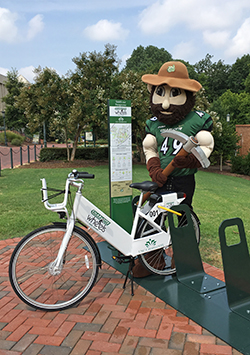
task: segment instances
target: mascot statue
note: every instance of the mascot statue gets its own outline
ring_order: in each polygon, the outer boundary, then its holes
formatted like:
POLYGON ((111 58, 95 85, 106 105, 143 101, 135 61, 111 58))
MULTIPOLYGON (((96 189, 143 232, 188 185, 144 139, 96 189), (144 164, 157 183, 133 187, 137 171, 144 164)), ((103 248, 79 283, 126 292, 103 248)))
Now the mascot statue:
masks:
MULTIPOLYGON (((146 158, 147 169, 152 180, 158 184, 159 188, 158 192, 170 191, 179 192, 183 192, 187 195, 183 202, 192 209, 192 200, 195 189, 195 174, 200 166, 200 163, 192 153, 186 156, 176 156, 182 147, 182 143, 175 139, 168 137, 163 137, 161 133, 170 128, 183 133, 189 136, 194 136, 208 158, 213 150, 214 144, 213 137, 211 133, 213 122, 209 114, 202 111, 192 111, 195 104, 195 93, 199 91, 202 86, 198 81, 190 79, 185 65, 178 61, 172 61, 163 64, 157 75, 149 74, 142 75, 142 81, 146 83, 150 94, 150 102, 151 110, 154 116, 150 119, 146 121, 146 136, 143 142, 143 148, 146 158), (173 172, 168 177, 163 174, 163 169, 173 160, 172 164, 175 168, 173 172)), ((150 273, 136 260, 133 272, 135 277, 142 277, 150 273)))

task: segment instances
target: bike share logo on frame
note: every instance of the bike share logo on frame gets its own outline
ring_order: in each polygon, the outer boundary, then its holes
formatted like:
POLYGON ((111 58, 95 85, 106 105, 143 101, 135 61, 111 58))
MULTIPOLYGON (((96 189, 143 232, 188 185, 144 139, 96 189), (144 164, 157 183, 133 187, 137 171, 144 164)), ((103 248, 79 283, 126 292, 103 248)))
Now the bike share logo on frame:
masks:
POLYGON ((91 226, 92 226, 99 231, 104 232, 106 231, 106 227, 111 223, 101 215, 101 214, 94 210, 91 210, 91 215, 89 215, 87 216, 87 220, 91 226))
POLYGON ((152 239, 149 239, 145 244, 146 247, 148 248, 156 245, 157 241, 156 243, 156 240, 152 239))
POLYGON ((144 245, 145 245, 146 249, 145 248, 140 250, 138 250, 139 255, 140 254, 151 251, 151 250, 155 250, 156 249, 156 245, 157 247, 157 249, 165 246, 164 245, 163 243, 159 245, 157 246, 157 241, 157 240, 149 238, 144 245))

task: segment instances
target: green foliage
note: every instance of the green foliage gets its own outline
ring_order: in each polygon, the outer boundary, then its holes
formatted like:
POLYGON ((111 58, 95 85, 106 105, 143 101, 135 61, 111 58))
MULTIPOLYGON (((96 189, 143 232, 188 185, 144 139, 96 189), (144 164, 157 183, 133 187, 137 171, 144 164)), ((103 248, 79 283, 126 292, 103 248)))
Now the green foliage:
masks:
POLYGON ((142 82, 140 74, 131 70, 124 70, 118 77, 119 84, 117 93, 121 99, 131 100, 132 116, 132 124, 133 138, 137 146, 137 149, 140 155, 140 159, 143 163, 145 160, 144 154, 142 148, 142 142, 145 136, 145 123, 152 115, 149 104, 149 99, 150 95, 147 89, 147 85, 142 82))
POLYGON ((213 102, 215 100, 225 92, 228 88, 228 77, 230 70, 230 66, 225 64, 220 60, 216 63, 211 60, 213 56, 207 54, 204 60, 202 60, 195 64, 194 66, 198 74, 199 74, 198 79, 199 81, 205 89, 209 102, 213 102))
MULTIPOLYGON (((75 159, 82 160, 107 160, 108 158, 108 147, 82 147, 76 149, 75 158, 75 159)), ((67 160, 67 149, 65 148, 42 148, 40 152, 40 160, 41 162, 57 160, 67 160)), ((70 153, 72 150, 72 148, 70 148, 70 153)))
POLYGON ((235 124, 250 124, 250 93, 246 92, 239 93, 234 93, 230 90, 228 90, 222 95, 221 95, 213 105, 214 108, 222 118, 226 118, 227 114, 230 114, 230 123, 235 124))
MULTIPOLYGON (((11 131, 7 130, 6 133, 7 142, 10 142, 11 144, 19 146, 24 142, 25 138, 25 137, 22 136, 11 131), (13 142, 14 140, 14 144, 13 142)), ((1 132, 0 135, 0 144, 4 144, 5 142, 4 132, 1 132)))
POLYGON ((6 144, 5 143, 4 133, 2 131, 0 134, 0 144, 2 145, 6 144))
POLYGON ((148 72, 157 73, 163 63, 167 62, 172 60, 172 55, 163 48, 160 49, 152 45, 150 45, 145 48, 140 45, 133 51, 131 57, 127 59, 125 69, 134 71, 139 73, 142 72, 148 72))
POLYGON ((232 158, 231 162, 232 164, 231 171, 234 173, 246 175, 250 175, 250 150, 249 153, 245 156, 237 155, 233 157, 232 158))
MULTIPOLYGON (((68 73, 67 77, 62 77, 51 69, 38 67, 35 71, 36 75, 34 84, 25 86, 17 81, 18 75, 16 69, 9 73, 7 83, 9 95, 5 98, 8 110, 6 108, 6 119, 13 127, 16 123, 26 127, 33 133, 39 133, 42 139, 44 123, 46 128, 47 141, 57 139, 63 142, 73 141, 73 149, 67 149, 67 160, 74 160, 78 138, 83 131, 92 129, 98 139, 107 139, 107 98, 132 100, 132 124, 133 140, 136 144, 141 160, 145 160, 142 148, 142 142, 145 135, 145 121, 151 117, 147 87, 141 80, 142 73, 157 73, 162 64, 167 61, 173 60, 172 55, 163 48, 160 49, 151 45, 146 47, 138 46, 127 61, 124 69, 119 73, 119 59, 117 58, 115 46, 107 44, 103 52, 96 52, 82 53, 72 59, 75 65, 75 70, 68 73), (21 120, 25 113, 25 120, 21 120)), ((212 62, 213 55, 207 54, 205 58, 193 65, 179 58, 187 67, 190 78, 197 80, 204 86, 196 95, 196 108, 207 112, 212 115, 215 125, 214 135, 215 139, 215 154, 223 155, 223 159, 231 155, 236 146, 234 134, 223 127, 227 114, 230 114, 230 121, 233 125, 238 124, 250 124, 250 54, 237 59, 233 66, 227 65, 222 61, 212 62)))
POLYGON ((219 120, 218 124, 217 122, 217 127, 214 125, 215 126, 213 132, 214 142, 214 155, 218 154, 223 157, 223 161, 230 159, 233 157, 238 148, 239 137, 235 131, 235 130, 234 126, 224 120, 219 120))
POLYGON ((94 131, 97 136, 101 136, 102 132, 107 130, 107 99, 110 98, 110 92, 112 85, 113 76, 118 72, 118 65, 119 63, 115 51, 117 47, 107 44, 103 53, 92 52, 88 53, 80 53, 79 56, 72 59, 76 67, 75 71, 70 76, 70 87, 73 103, 70 109, 70 123, 72 127, 76 127, 74 138, 74 148, 70 159, 73 161, 78 138, 83 128, 94 129, 94 131))
POLYGON ((245 82, 249 74, 250 68, 250 54, 246 54, 248 55, 244 55, 240 58, 237 58, 236 62, 232 65, 229 75, 228 81, 228 85, 231 91, 235 93, 239 93, 245 90, 245 82))
POLYGON ((11 142, 12 145, 17 146, 21 146, 22 144, 22 140, 19 138, 14 138, 11 142))
POLYGON ((1 100, 6 103, 5 114, 5 118, 6 126, 10 129, 19 129, 23 128, 27 124, 27 120, 25 116, 24 111, 20 106, 15 105, 16 102, 24 85, 25 84, 18 80, 18 71, 15 69, 13 69, 7 73, 7 81, 5 82, 5 86, 9 93, 1 100))
POLYGON ((108 139, 98 139, 96 142, 96 144, 102 145, 103 144, 108 144, 108 139))

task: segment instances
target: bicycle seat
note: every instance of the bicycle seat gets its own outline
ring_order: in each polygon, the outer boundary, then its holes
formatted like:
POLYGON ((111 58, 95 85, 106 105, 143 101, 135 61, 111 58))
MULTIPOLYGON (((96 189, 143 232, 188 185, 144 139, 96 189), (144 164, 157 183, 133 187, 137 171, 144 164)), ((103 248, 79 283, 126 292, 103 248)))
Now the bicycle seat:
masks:
POLYGON ((157 190, 158 186, 159 185, 155 182, 149 181, 143 181, 145 182, 137 183, 133 183, 129 185, 131 188, 135 188, 141 191, 149 192, 153 193, 157 190))

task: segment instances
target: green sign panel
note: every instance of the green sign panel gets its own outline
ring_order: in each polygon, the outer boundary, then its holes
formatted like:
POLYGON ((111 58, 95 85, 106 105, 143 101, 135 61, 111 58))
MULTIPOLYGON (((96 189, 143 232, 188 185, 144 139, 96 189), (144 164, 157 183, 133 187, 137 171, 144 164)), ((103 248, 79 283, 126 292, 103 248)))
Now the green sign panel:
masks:
POLYGON ((132 139, 131 116, 131 101, 127 100, 108 100, 108 106, 109 112, 108 116, 109 120, 109 161, 110 183, 110 215, 112 219, 130 233, 131 231, 133 217, 132 210, 132 190, 129 186, 132 182, 132 139))

